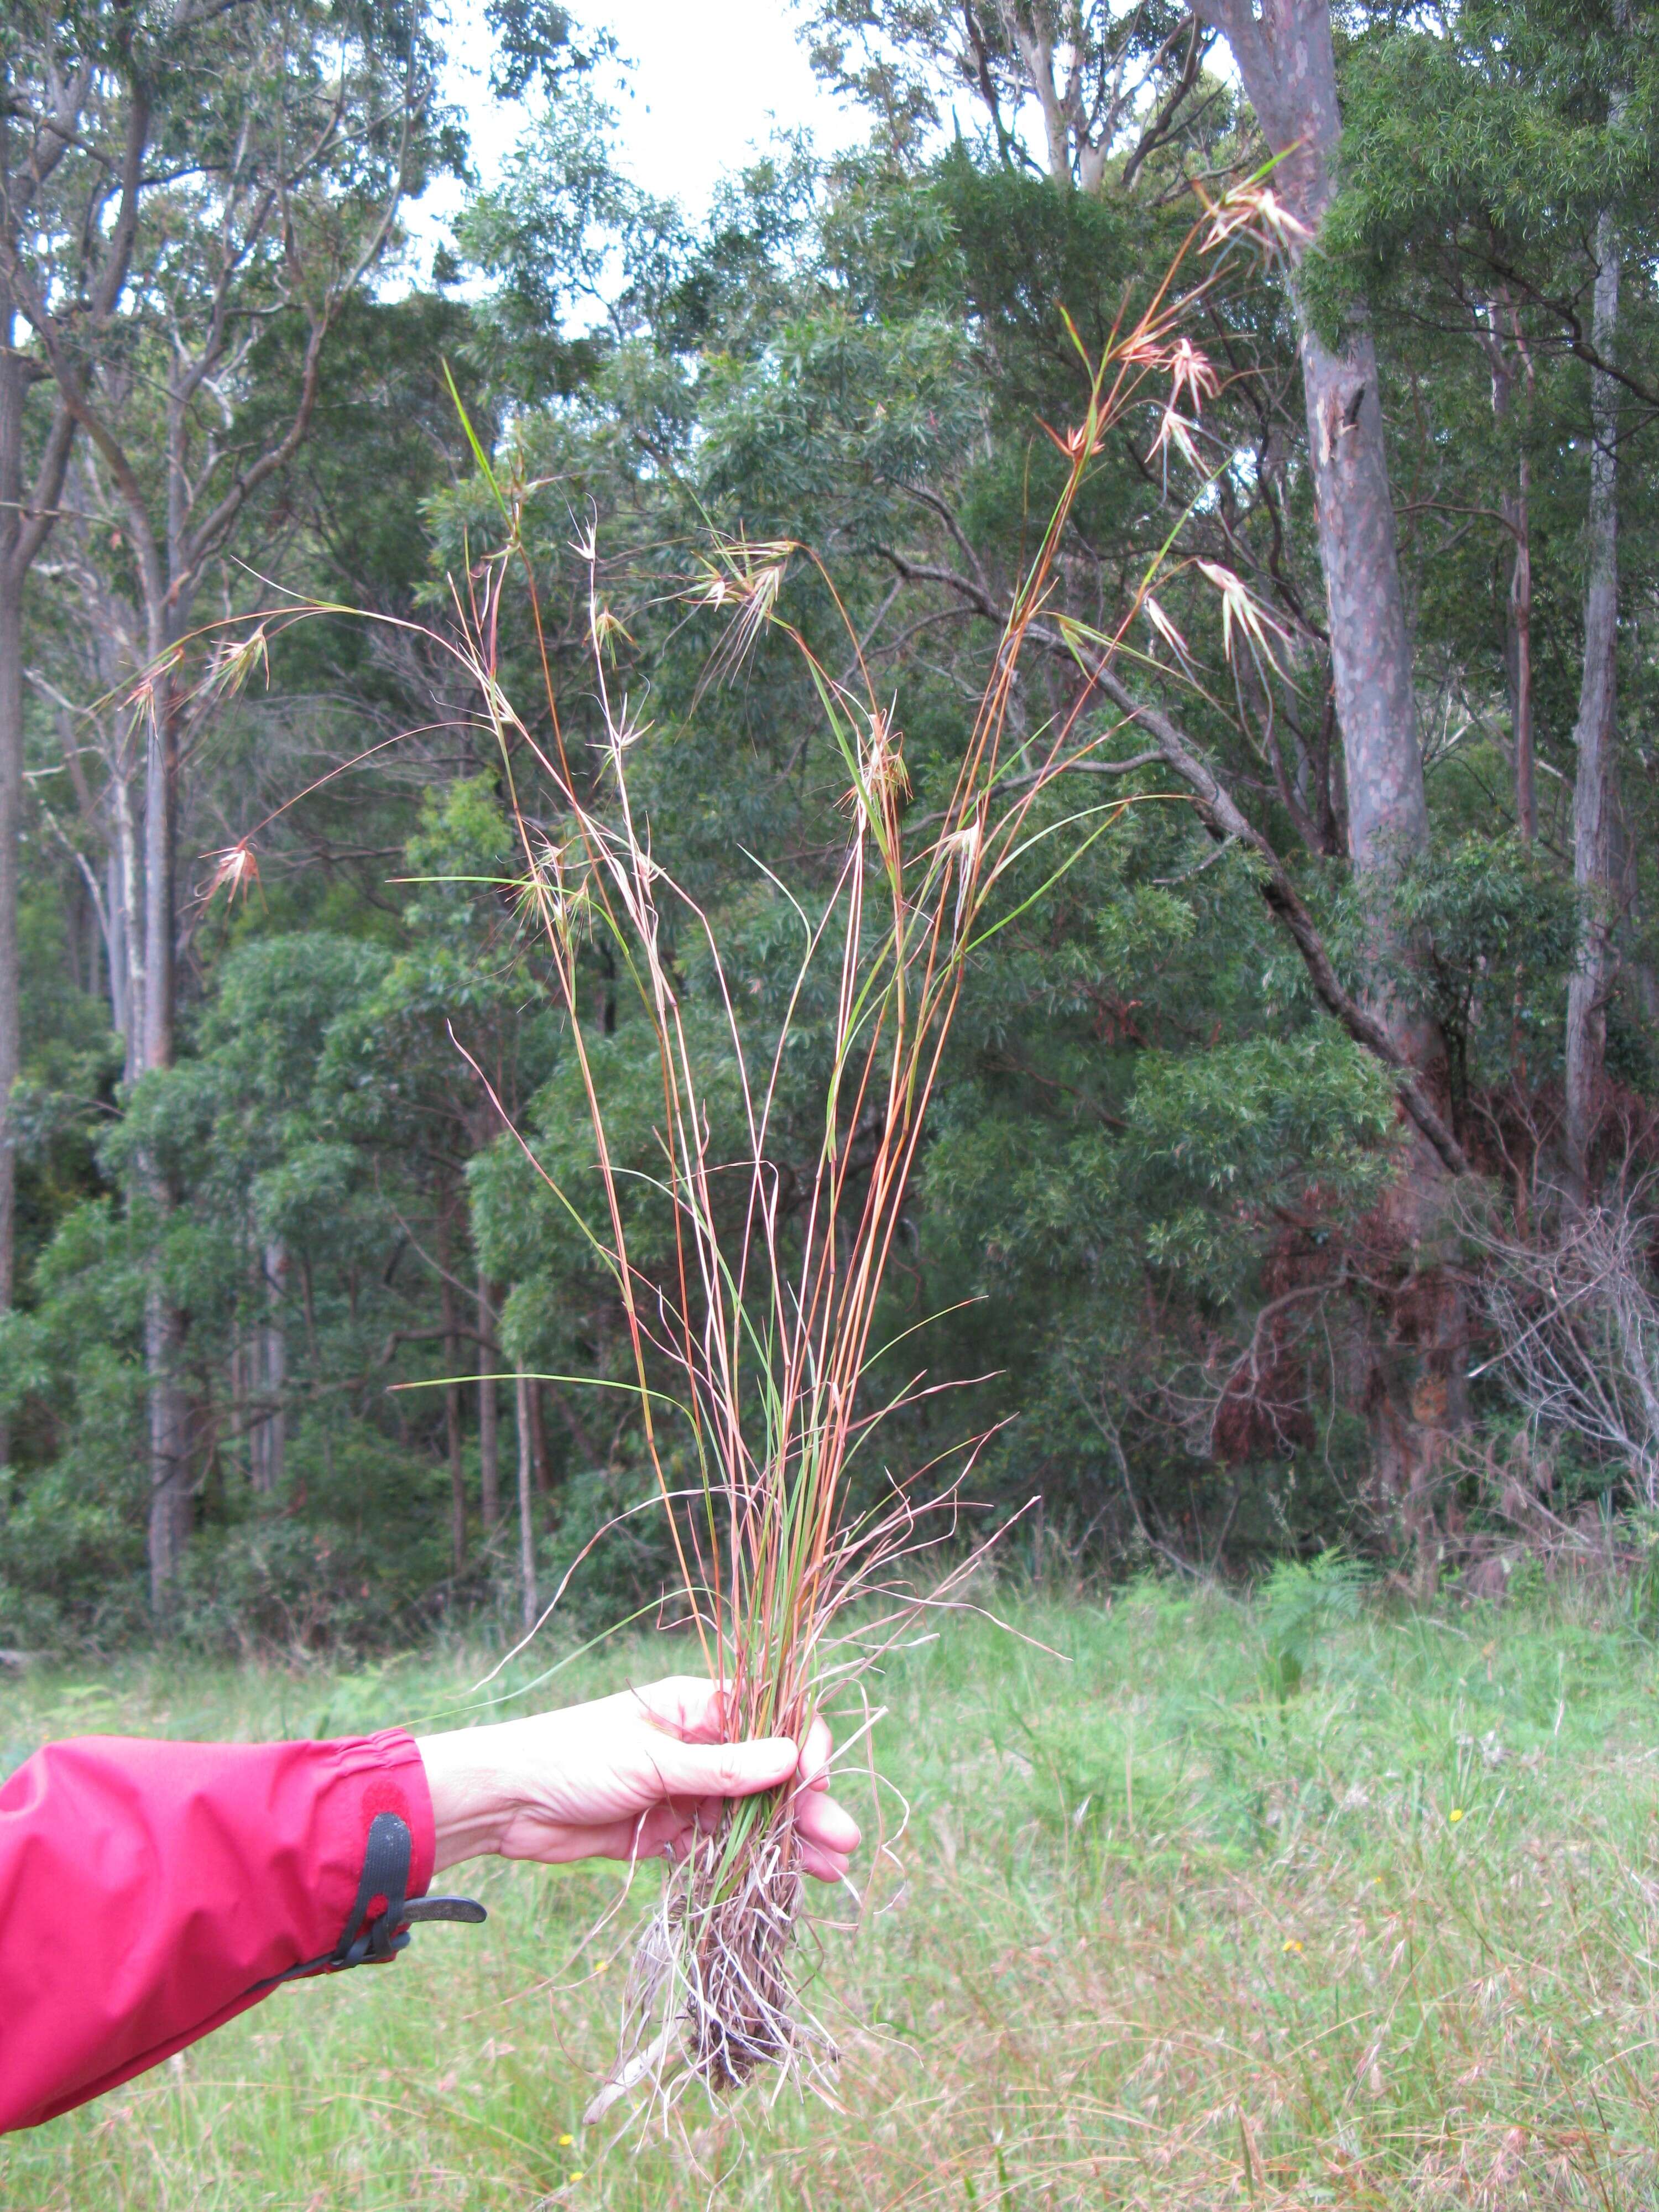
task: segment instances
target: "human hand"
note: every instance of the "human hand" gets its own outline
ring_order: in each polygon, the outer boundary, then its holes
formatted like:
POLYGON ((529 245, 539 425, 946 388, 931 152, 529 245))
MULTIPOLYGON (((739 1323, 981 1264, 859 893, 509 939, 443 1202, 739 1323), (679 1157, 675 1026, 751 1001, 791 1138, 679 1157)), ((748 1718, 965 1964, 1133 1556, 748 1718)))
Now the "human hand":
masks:
POLYGON ((438 1838, 434 1871, 484 1852, 557 1864, 589 1856, 625 1859, 683 1854, 695 1833, 712 1832, 724 1802, 796 1780, 793 1809, 802 1868, 826 1881, 842 1878, 860 1839, 857 1824, 827 1792, 830 1735, 823 1721, 814 1722, 802 1747, 783 1737, 724 1743, 720 1692, 702 1678, 672 1677, 641 1689, 550 1713, 417 1740, 432 1796, 438 1838))

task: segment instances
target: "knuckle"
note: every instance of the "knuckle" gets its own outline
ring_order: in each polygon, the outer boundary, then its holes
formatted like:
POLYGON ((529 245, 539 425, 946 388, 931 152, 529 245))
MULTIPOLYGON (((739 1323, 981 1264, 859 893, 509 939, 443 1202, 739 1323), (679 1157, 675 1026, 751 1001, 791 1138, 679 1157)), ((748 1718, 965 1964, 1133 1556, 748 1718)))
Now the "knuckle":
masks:
POLYGON ((750 1786, 744 1763, 735 1753, 723 1749, 715 1758, 713 1767, 716 1787, 724 1796, 744 1795, 750 1786))

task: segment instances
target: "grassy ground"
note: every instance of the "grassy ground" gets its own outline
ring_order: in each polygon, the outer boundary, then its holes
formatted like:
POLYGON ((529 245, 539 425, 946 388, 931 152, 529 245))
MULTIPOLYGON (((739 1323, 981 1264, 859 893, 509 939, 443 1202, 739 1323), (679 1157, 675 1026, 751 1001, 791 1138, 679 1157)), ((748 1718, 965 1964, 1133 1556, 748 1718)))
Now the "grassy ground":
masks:
MULTIPOLYGON (((1106 1604, 1025 1604, 1017 1619, 1066 1662, 969 1620, 890 1668, 880 1764, 910 1805, 910 1825, 857 1938, 830 1935, 819 2001, 842 2046, 842 2111, 755 2097, 721 2114, 687 2106, 679 2141, 581 2133, 577 2116, 609 2053, 622 1960, 580 1939, 617 1894, 610 1872, 471 1869, 493 1916, 486 1929, 428 1929, 396 1968, 288 1990, 166 2069, 40 2130, 0 2143, 0 2203, 8 2208, 404 2212, 414 2207, 1649 2207, 1659 2199, 1655 1949, 1659 1907, 1659 1653, 1626 1629, 1616 1595, 1591 1589, 1438 1620, 1362 1612, 1318 1638, 1300 1688, 1280 1702, 1258 1609, 1145 1587, 1106 1604)), ((456 1653, 343 1678, 266 1670, 32 1677, 3 1692, 0 1762, 10 1766, 45 1735, 96 1728, 219 1735, 348 1732, 432 1711, 471 1678, 477 1659, 456 1653)), ((664 1670, 673 1655, 637 1645, 574 1667, 555 1686, 571 1695, 664 1670)))

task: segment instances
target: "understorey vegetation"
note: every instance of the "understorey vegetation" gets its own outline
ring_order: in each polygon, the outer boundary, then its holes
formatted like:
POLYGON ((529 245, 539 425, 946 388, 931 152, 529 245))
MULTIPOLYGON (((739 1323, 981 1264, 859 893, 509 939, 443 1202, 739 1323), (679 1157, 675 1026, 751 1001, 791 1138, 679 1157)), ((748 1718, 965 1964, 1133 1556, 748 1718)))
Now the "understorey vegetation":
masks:
MULTIPOLYGON (((997 925, 967 957, 924 1128, 896 1194, 868 1391, 903 1400, 859 1473, 872 1501, 976 1437, 961 1547, 1007 1524, 1010 1555, 1042 1571, 1251 1575, 1340 1550, 1421 1599, 1446 1586, 1485 1599, 1597 1545, 1643 1583, 1659 1484, 1659 892, 1654 862, 1659 384, 1654 298, 1655 21, 1635 1, 1470 0, 1431 19, 1310 0, 1172 7, 822 2, 804 26, 823 76, 868 115, 867 142, 836 161, 781 140, 695 218, 630 183, 615 122, 626 63, 557 9, 494 11, 498 87, 524 102, 520 142, 424 275, 404 245, 409 201, 467 158, 419 6, 158 8, 12 10, 0 40, 0 1645, 37 1653, 179 1636, 219 1648, 400 1647, 438 1625, 531 1620, 550 1595, 595 1627, 652 1609, 677 1580, 672 1521, 647 1502, 692 1475, 690 1441, 645 1422, 625 1297, 584 1225, 602 1206, 590 1105, 599 1100, 633 1267, 666 1279, 659 1044, 618 944, 574 897, 556 953, 528 911, 621 752, 642 842, 690 903, 659 940, 712 1162, 741 1157, 742 1103, 724 993, 777 1066, 763 1177, 787 1235, 811 1216, 839 1011, 831 982, 796 988, 803 913, 828 907, 854 830, 814 670, 891 715, 892 805, 912 852, 939 836, 985 698, 1006 676, 1004 775, 1036 779, 1061 733, 1075 761, 1030 810, 1071 866, 1023 859, 997 925), (1202 295, 1079 465, 1093 369, 1139 318, 1197 222, 1202 295), (508 730, 445 649, 484 609, 508 730), (1064 496, 1039 604, 1021 598, 1064 496), (568 763, 563 799, 535 784, 535 757, 568 763)), ((860 1203, 884 1133, 854 1111, 833 1128, 860 1203)))

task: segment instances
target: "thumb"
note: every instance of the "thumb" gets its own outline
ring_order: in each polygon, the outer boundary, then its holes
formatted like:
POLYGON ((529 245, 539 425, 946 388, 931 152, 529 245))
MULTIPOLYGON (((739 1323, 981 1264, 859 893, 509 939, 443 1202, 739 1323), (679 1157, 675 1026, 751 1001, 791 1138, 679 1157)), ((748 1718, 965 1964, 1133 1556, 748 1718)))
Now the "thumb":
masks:
POLYGON ((795 1772, 799 1749, 789 1738, 774 1737, 724 1744, 692 1744, 665 1735, 652 1744, 650 1755, 665 1796, 705 1796, 744 1797, 781 1784, 795 1772))

